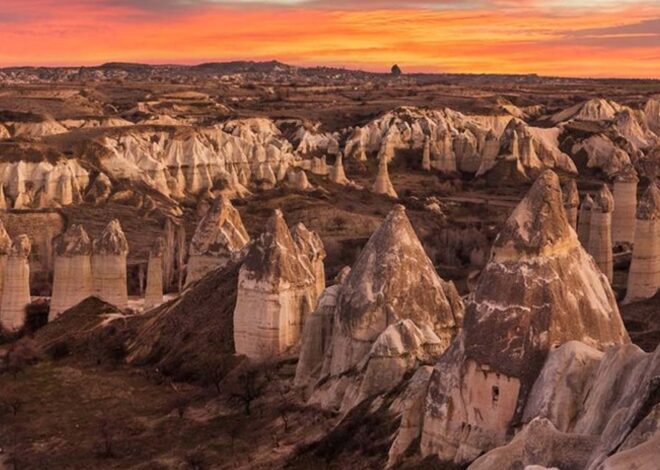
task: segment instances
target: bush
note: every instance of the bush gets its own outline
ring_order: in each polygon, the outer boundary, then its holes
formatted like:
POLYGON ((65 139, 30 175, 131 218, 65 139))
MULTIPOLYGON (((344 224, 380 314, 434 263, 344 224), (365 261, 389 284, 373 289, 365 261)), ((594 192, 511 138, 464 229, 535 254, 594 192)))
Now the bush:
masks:
POLYGON ((71 351, 68 343, 64 340, 60 340, 51 346, 47 351, 47 353, 51 360, 56 361, 60 360, 70 355, 71 351))

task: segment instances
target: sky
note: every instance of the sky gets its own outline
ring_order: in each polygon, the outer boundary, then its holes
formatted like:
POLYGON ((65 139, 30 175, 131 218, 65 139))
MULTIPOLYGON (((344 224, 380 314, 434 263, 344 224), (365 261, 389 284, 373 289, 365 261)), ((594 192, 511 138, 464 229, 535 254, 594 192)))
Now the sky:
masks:
POLYGON ((0 0, 0 66, 31 65, 93 65, 111 61, 194 64, 202 62, 232 60, 277 60, 299 66, 325 65, 386 72, 395 62, 405 71, 464 73, 532 73, 561 76, 660 78, 660 0, 408 0, 0 0))

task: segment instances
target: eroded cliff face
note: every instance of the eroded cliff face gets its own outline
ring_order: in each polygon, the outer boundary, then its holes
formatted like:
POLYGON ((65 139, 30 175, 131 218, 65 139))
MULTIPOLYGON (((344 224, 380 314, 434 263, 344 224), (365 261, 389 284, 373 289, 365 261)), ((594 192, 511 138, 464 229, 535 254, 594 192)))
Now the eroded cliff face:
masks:
POLYGON ((446 353, 440 358, 430 379, 421 434, 421 451, 423 455, 435 454, 442 459, 464 463, 472 461, 483 452, 506 443, 512 428, 519 424, 528 395, 551 350, 571 340, 578 340, 598 350, 629 342, 613 293, 606 278, 580 244, 566 217, 558 177, 551 170, 541 174, 528 194, 509 217, 494 244, 490 260, 480 276, 474 291, 468 298, 463 330, 446 353))
POLYGON ((401 382, 405 374, 425 363, 430 363, 443 352, 462 323, 463 305, 453 285, 442 280, 426 255, 408 219, 402 206, 396 206, 381 226, 372 236, 353 267, 338 283, 325 290, 311 324, 305 330, 302 341, 303 347, 295 383, 307 387, 311 401, 329 409, 336 409, 346 412, 363 400, 391 390, 401 382), (325 346, 322 358, 318 347, 312 347, 312 338, 320 338, 325 346))
POLYGON ((528 177, 527 173, 534 177, 544 168, 554 168, 569 173, 576 173, 575 166, 569 157, 558 149, 558 139, 561 132, 558 128, 543 129, 531 127, 519 118, 509 114, 490 116, 467 116, 447 108, 440 110, 426 110, 409 107, 402 107, 387 113, 362 127, 357 127, 347 139, 344 149, 345 156, 363 160, 369 154, 385 155, 388 163, 395 156, 398 150, 409 149, 419 149, 422 168, 448 172, 458 171, 479 176, 495 170, 498 174, 502 172, 507 160, 512 160, 519 168, 519 176, 524 179, 528 177))
POLYGON ((254 360, 263 360, 281 354, 299 341, 304 320, 315 309, 317 294, 316 277, 309 251, 302 251, 294 240, 280 210, 276 210, 269 220, 265 231, 251 244, 239 274, 237 303, 234 313, 234 341, 237 354, 245 355, 254 360))

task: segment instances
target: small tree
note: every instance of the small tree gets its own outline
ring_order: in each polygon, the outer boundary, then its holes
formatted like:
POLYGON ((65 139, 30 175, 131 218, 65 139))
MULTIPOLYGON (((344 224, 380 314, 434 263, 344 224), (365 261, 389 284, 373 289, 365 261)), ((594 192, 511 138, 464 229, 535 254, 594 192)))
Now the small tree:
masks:
POLYGON ((263 395, 268 385, 272 379, 268 364, 253 365, 246 361, 229 375, 226 384, 226 388, 232 400, 242 405, 246 416, 251 415, 251 406, 254 401, 263 395))
POLYGON ((400 76, 402 73, 402 69, 401 71, 400 67, 396 64, 392 66, 391 71, 391 72, 393 76, 400 76))
POLYGON ((102 417, 99 422, 99 432, 100 448, 98 454, 99 458, 111 458, 115 457, 115 455, 113 443, 114 439, 114 427, 110 420, 106 417, 102 417))
POLYGON ((32 338, 23 338, 12 345, 5 357, 5 371, 11 374, 16 378, 18 374, 24 370, 28 365, 32 364, 38 360, 40 353, 37 343, 32 338))

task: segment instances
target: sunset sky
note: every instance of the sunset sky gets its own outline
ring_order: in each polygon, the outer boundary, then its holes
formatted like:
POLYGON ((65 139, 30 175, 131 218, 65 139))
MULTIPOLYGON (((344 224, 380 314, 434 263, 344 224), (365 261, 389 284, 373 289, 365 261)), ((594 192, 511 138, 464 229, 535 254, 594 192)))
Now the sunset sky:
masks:
POLYGON ((638 77, 660 78, 660 1, 615 0, 424 0, 402 1, 377 0, 43 0, 1 0, 0 5, 0 66, 27 65, 89 65, 112 61, 159 63, 193 63, 241 59, 268 60, 274 59, 297 65, 328 65, 384 71, 396 62, 406 71, 497 73, 537 73, 547 75, 638 77))

